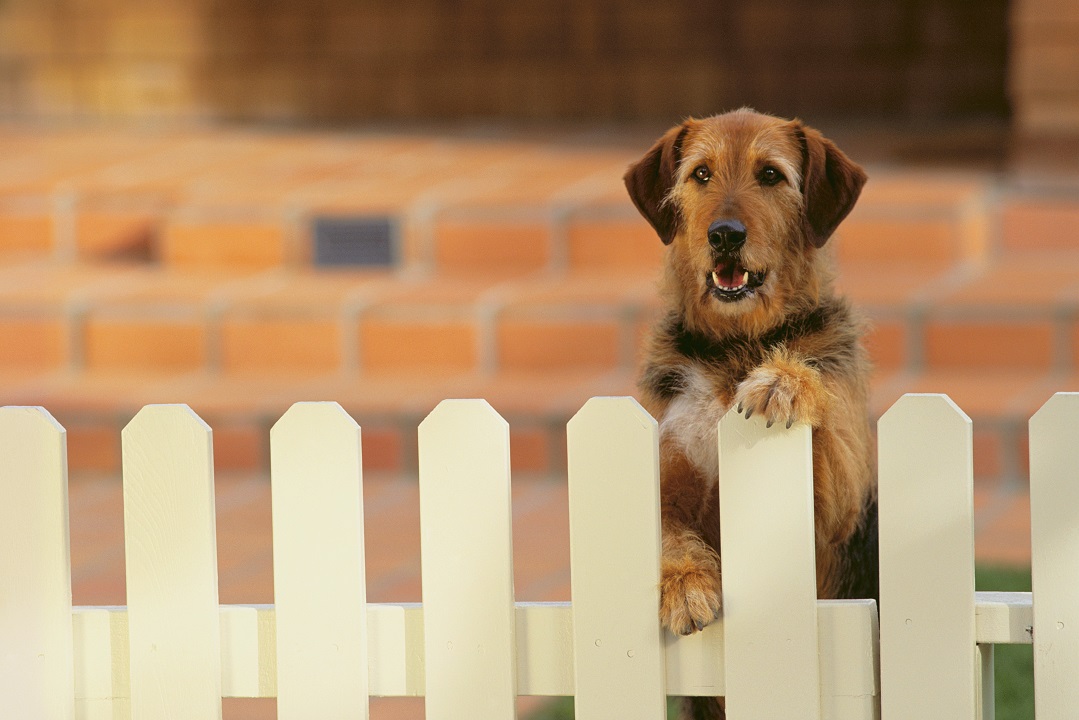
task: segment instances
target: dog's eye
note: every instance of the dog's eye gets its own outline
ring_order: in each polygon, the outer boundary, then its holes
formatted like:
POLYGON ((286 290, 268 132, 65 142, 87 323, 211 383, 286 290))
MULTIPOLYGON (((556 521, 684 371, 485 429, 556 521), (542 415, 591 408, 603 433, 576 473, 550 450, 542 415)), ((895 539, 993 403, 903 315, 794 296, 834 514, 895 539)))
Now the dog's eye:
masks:
POLYGON ((711 175, 709 169, 704 165, 697 167, 694 171, 694 178, 700 183, 706 183, 710 179, 711 175))
POLYGON ((775 168, 770 166, 767 166, 760 172, 759 179, 762 185, 771 186, 777 185, 781 181, 785 179, 782 173, 775 168))

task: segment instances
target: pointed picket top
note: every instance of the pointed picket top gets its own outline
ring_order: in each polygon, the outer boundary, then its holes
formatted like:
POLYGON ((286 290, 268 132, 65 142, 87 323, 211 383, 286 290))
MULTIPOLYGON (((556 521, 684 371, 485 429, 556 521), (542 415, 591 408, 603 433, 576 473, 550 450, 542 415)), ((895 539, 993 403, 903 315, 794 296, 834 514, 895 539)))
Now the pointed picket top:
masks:
POLYGON ((908 418, 917 418, 934 423, 944 423, 948 425, 971 426, 972 422, 968 415, 946 394, 938 393, 907 393, 898 399, 880 418, 878 425, 888 425, 892 423, 905 424, 908 418))
POLYGON ((462 717, 516 718, 516 630, 513 589, 509 425, 496 411, 484 400, 443 400, 418 427, 421 536, 421 566, 425 637, 426 715, 433 720, 455 720, 462 717))
POLYGON ((186 405, 153 405, 144 407, 122 431, 125 537, 130 658, 131 708, 133 717, 146 718, 198 717, 221 718, 221 664, 212 437, 211 428, 186 405))
POLYGON ((0 620, 0 717, 34 717, 66 719, 74 716, 73 651, 68 510, 66 431, 43 407, 5 407, 0 410, 0 514, 0 573, 10 592, 4 592, 0 620))
POLYGON ((660 541, 658 423, 632 398, 601 397, 590 399, 568 424, 569 505, 576 717, 583 720, 611 717, 663 717, 665 677, 663 634, 659 621, 660 541))
POLYGON ((658 431, 658 423, 634 397, 611 396, 613 397, 591 397, 570 420, 567 426, 571 428, 585 423, 596 427, 613 427, 624 428, 630 432, 640 432, 646 435, 658 431))
POLYGON ((1030 480, 1032 573, 1034 625, 1035 710, 1039 720, 1072 718, 1079 703, 1079 685, 1074 681, 1079 669, 1079 588, 1074 581, 1079 568, 1079 482, 1079 393, 1057 393, 1030 419, 1030 480))
POLYGON ((801 422, 788 429, 781 425, 769 428, 762 416, 748 419, 732 409, 719 422, 719 498, 722 553, 723 599, 727 707, 730 714, 750 720, 780 717, 820 718, 820 689, 814 525, 813 465, 811 429, 801 422))
POLYGON ((424 432, 424 428, 428 428, 427 433, 433 428, 450 428, 460 423, 466 424, 456 428, 475 440, 475 436, 469 429, 485 428, 490 429, 501 428, 508 432, 509 424, 485 399, 448 399, 440 402, 419 425, 420 433, 424 432))
POLYGON ((170 431, 181 430, 197 435, 213 433, 210 426, 196 413, 188 405, 187 404, 155 404, 147 405, 140 409, 122 431, 122 435, 130 435, 136 433, 146 433, 162 429, 170 431))
POLYGON ((290 433, 306 433, 316 437, 323 431, 351 435, 360 431, 360 426, 339 403, 332 401, 318 401, 316 402, 296 402, 281 416, 271 429, 271 440, 275 434, 290 433))
POLYGON ((883 720, 905 720, 912 717, 944 717, 974 720, 978 708, 980 663, 975 640, 974 587, 972 427, 970 418, 945 395, 920 394, 903 396, 880 420, 878 427, 880 575, 881 691, 883 720))
POLYGON ((295 403, 271 429, 271 473, 278 713, 282 720, 310 718, 368 718, 368 683, 364 529, 363 520, 361 427, 336 402, 295 403))

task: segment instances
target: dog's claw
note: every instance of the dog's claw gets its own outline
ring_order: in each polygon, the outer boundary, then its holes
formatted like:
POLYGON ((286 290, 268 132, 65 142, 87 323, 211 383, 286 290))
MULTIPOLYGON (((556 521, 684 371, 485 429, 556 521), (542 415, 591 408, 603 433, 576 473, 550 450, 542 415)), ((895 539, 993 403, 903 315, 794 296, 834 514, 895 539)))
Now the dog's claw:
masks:
POLYGON ((745 415, 745 419, 750 419, 754 412, 753 408, 750 408, 746 410, 745 415))
POLYGON ((737 407, 737 411, 740 415, 744 410, 744 408, 743 403, 740 402, 737 407))
POLYGON ((771 428, 773 425, 775 421, 773 419, 769 419, 766 424, 766 428, 771 428))
POLYGON ((795 421, 794 418, 789 418, 786 424, 786 429, 790 429, 795 421))

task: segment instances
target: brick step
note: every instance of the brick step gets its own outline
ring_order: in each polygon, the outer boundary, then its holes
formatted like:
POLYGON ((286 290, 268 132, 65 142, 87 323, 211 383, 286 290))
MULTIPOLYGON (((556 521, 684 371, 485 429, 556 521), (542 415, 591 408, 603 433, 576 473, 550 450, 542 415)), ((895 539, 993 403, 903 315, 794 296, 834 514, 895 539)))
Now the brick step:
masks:
POLYGON ((396 276, 383 272, 315 273, 264 273, 163 271, 145 267, 55 266, 46 263, 0 268, 0 369, 21 374, 52 370, 101 372, 144 372, 166 377, 202 372, 232 377, 251 373, 305 376, 423 372, 441 376, 480 371, 616 370, 634 367, 639 336, 656 302, 650 280, 593 275, 563 279, 479 280, 396 276))
POLYGON ((1067 250, 1038 253, 1005 253, 979 265, 938 273, 896 267, 886 271, 870 266, 847 266, 840 278, 840 287, 876 321, 869 343, 875 362, 886 369, 1064 371, 1079 367, 1079 256, 1067 250))
MULTIPOLYGON (((386 218, 397 238, 398 266, 462 275, 517 276, 539 271, 558 273, 607 269, 652 274, 658 266, 662 247, 629 202, 620 176, 647 145, 597 148, 549 138, 541 140, 364 134, 243 132, 226 130, 137 134, 114 131, 37 133, 29 143, 24 132, 0 127, 0 149, 11 172, 0 171, 0 258, 33 257, 100 261, 140 259, 174 268, 250 270, 309 266, 314 258, 313 231, 317 218, 386 218)), ((984 257, 997 247, 1025 247, 1027 233, 1037 232, 1039 248, 1075 247, 1075 218, 1079 205, 1073 198, 1033 201, 1022 198, 999 207, 996 185, 985 174, 912 172, 870 168, 872 177, 857 208, 841 228, 836 245, 841 263, 902 263, 938 269, 984 257)))
MULTIPOLYGON (((579 273, 565 277, 463 278, 366 272, 265 272, 160 270, 140 265, 55 265, 48 262, 0 267, 0 370, 18 375, 48 371, 141 372, 166 377, 200 373, 230 377, 283 374, 310 378, 412 372, 444 377, 472 373, 633 370, 638 363, 643 336, 660 309, 653 280, 633 274, 579 273)), ((1079 367, 1079 258, 1059 253, 1053 256, 1003 256, 993 263, 940 272, 902 266, 885 269, 847 265, 839 285, 874 321, 867 341, 875 364, 883 371, 969 369, 1066 372, 1079 367)))

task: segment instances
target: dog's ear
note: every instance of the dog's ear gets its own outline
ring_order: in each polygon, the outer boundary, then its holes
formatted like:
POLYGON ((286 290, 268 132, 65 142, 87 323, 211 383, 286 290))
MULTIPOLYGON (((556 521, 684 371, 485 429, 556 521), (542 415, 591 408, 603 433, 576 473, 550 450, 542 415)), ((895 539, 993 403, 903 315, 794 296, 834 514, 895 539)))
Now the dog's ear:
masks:
POLYGON ((637 208, 653 227, 665 245, 671 243, 677 233, 680 220, 676 207, 664 200, 675 182, 675 177, 681 157, 682 144, 690 127, 688 122, 673 127, 664 134, 641 160, 631 165, 624 176, 625 185, 632 200, 637 208))
POLYGON ((817 248, 822 247, 854 206, 867 179, 866 175, 862 168, 851 160, 831 141, 824 137, 817 131, 796 121, 794 131, 802 146, 803 164, 802 191, 805 203, 804 218, 805 232, 809 241, 817 248))

